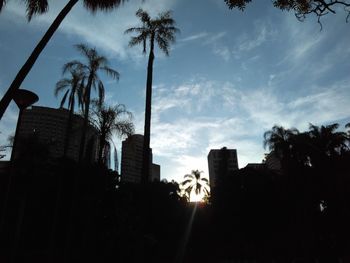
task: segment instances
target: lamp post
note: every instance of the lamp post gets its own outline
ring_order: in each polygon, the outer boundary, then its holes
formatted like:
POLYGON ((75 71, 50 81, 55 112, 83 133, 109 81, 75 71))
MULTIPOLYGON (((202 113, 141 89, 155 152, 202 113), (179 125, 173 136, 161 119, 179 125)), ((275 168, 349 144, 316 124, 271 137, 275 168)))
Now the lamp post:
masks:
POLYGON ((22 113, 23 115, 23 110, 35 103, 39 100, 39 97, 34 93, 28 90, 22 89, 18 89, 15 94, 13 98, 19 109, 19 114, 17 122, 16 127, 15 135, 10 159, 12 164, 14 157, 14 153, 16 149, 18 141, 19 124, 21 123, 22 113))
MULTIPOLYGON (((9 179, 6 193, 4 201, 2 210, 2 214, 0 224, 0 233, 3 234, 7 208, 9 196, 11 190, 13 177, 13 160, 15 156, 14 153, 16 149, 18 142, 19 124, 20 126, 23 110, 25 109, 39 100, 39 97, 34 93, 30 91, 23 89, 18 89, 15 94, 13 98, 19 109, 19 114, 17 122, 16 127, 15 135, 11 154, 10 163, 11 169, 9 173, 9 179)), ((15 257, 15 253, 17 249, 23 217, 24 210, 25 204, 25 198, 21 203, 19 214, 13 246, 10 253, 10 261, 15 257)))

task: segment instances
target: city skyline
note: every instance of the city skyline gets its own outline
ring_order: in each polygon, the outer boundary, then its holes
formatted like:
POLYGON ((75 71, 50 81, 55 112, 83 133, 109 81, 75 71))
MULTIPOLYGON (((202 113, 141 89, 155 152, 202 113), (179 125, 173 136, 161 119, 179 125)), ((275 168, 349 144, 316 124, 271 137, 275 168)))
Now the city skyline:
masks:
MULTIPOLYGON (((322 32, 315 17, 310 16, 303 22, 299 22, 292 13, 281 12, 273 7, 269 0, 251 4, 244 12, 229 10, 223 1, 210 0, 200 7, 182 0, 150 1, 143 3, 137 1, 125 3, 120 9, 106 14, 100 13, 93 16, 78 5, 69 15, 51 41, 24 82, 23 87, 37 93, 40 98, 38 106, 59 107, 59 100, 53 96, 54 85, 61 77, 61 66, 68 61, 80 57, 72 45, 84 42, 94 47, 111 59, 111 64, 122 74, 119 83, 105 79, 106 101, 111 104, 122 103, 135 114, 136 133, 143 133, 144 92, 146 83, 146 66, 147 56, 142 55, 141 49, 126 47, 130 37, 123 33, 128 27, 137 25, 138 21, 134 14, 139 7, 151 11, 152 15, 172 8, 174 17, 181 32, 168 58, 156 51, 153 86, 154 90, 151 135, 151 145, 155 162, 162 166, 162 179, 181 181, 184 175, 195 169, 203 170, 208 177, 207 155, 210 149, 231 148, 237 149, 238 160, 240 169, 250 162, 260 162, 264 158, 263 133, 275 124, 306 130, 310 122, 316 125, 338 122, 342 125, 350 120, 350 110, 348 106, 350 79, 347 72, 350 65, 349 26, 345 21, 346 16, 340 13, 336 16, 328 15, 322 19, 323 27, 322 32)), ((2 96, 18 70, 63 4, 51 3, 48 14, 36 17, 28 25, 24 16, 24 8, 14 1, 10 1, 0 16, 1 47, 0 56, 5 63, 0 63, 0 95, 2 96)), ((13 103, 0 123, 1 143, 5 142, 8 134, 13 133, 17 117, 17 108, 13 103)), ((122 141, 117 140, 119 151, 122 141)))

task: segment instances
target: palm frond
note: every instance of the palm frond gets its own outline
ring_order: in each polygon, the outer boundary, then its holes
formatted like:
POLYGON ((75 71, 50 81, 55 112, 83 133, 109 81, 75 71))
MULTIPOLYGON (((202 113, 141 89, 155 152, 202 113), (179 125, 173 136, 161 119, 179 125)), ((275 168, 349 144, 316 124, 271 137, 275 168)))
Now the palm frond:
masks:
POLYGON ((114 79, 119 80, 120 75, 119 72, 109 67, 105 66, 104 66, 100 68, 102 69, 101 70, 105 72, 106 74, 114 79))
POLYGON ((136 16, 140 18, 140 20, 144 23, 149 23, 151 21, 151 17, 150 16, 147 12, 140 8, 140 9, 137 10, 136 15, 136 16))
POLYGON ((184 178, 188 178, 195 179, 195 177, 191 174, 186 174, 185 176, 184 174, 184 178))
POLYGON ((142 34, 131 38, 131 40, 130 40, 128 45, 130 46, 128 47, 132 47, 142 43, 143 45, 143 51, 145 54, 146 47, 145 43, 147 38, 146 37, 144 34, 142 34))
POLYGON ((209 183, 208 179, 206 178, 202 178, 200 179, 206 183, 209 183))
POLYGON ((30 21, 34 15, 38 14, 42 14, 47 12, 48 10, 48 1, 46 0, 27 0, 26 3, 27 7, 26 8, 26 12, 28 21, 30 21))
POLYGON ((83 44, 79 44, 75 45, 75 47, 82 55, 88 59, 90 58, 90 59, 94 57, 94 49, 88 47, 87 45, 83 44))
POLYGON ((61 109, 65 103, 67 97, 69 93, 69 90, 67 90, 64 95, 60 103, 60 104, 61 109))
POLYGON ((104 86, 103 82, 100 80, 98 80, 98 97, 99 103, 101 106, 104 100, 105 95, 104 86))
POLYGON ((165 39, 158 35, 156 37, 156 41, 159 47, 166 55, 167 56, 169 56, 169 42, 165 39))
POLYGON ((2 9, 6 4, 6 0, 0 0, 0 11, 1 13, 2 9))
POLYGON ((108 59, 104 56, 99 56, 96 51, 95 49, 96 54, 95 52, 94 56, 93 61, 94 64, 99 66, 100 68, 103 67, 108 67, 109 61, 108 63, 108 59))
POLYGON ((64 79, 63 79, 57 82, 56 85, 54 92, 55 97, 57 97, 59 93, 63 91, 68 87, 71 85, 71 80, 66 78, 64 79))
POLYGON ((183 186, 187 184, 192 182, 192 180, 190 179, 186 179, 188 180, 184 180, 183 182, 179 183, 183 186))
POLYGON ((88 67, 81 62, 77 60, 73 60, 63 65, 62 70, 62 74, 66 74, 67 72, 71 72, 75 70, 76 71, 80 71, 81 73, 88 69, 88 67))
POLYGON ((136 32, 141 34, 145 29, 144 27, 134 27, 130 28, 124 31, 124 34, 128 34, 131 33, 136 32))
POLYGON ((205 187, 203 189, 206 196, 209 196, 210 194, 209 190, 205 187))
POLYGON ((89 10, 94 13, 98 10, 107 11, 111 10, 115 8, 118 8, 120 5, 121 4, 125 2, 125 0, 84 0, 84 6, 89 10))
POLYGON ((116 121, 118 122, 114 123, 113 128, 117 133, 119 136, 120 137, 125 136, 129 136, 133 134, 134 134, 135 129, 133 123, 127 120, 122 120, 124 121, 116 121))
POLYGON ((202 185, 198 182, 197 181, 195 191, 196 195, 199 195, 200 194, 202 189, 202 185))

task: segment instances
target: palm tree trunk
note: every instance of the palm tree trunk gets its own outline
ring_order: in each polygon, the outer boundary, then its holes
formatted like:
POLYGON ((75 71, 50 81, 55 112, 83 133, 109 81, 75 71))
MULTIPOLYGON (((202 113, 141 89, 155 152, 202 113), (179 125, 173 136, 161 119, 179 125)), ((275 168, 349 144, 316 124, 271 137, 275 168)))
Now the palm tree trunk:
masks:
POLYGON ((105 146, 106 137, 103 133, 100 137, 99 153, 98 154, 98 164, 101 165, 103 164, 103 160, 102 156, 103 154, 103 150, 105 146))
POLYGON ((86 88, 87 95, 85 103, 86 106, 84 114, 84 119, 82 133, 81 141, 80 145, 79 156, 79 163, 81 163, 83 161, 84 157, 85 147, 86 137, 88 122, 89 115, 90 99, 91 93, 92 79, 92 75, 90 75, 88 81, 86 88))
POLYGON ((154 53, 154 36, 152 36, 151 41, 149 57, 147 71, 147 75, 146 96, 145 115, 144 134, 143 153, 143 157, 142 176, 141 181, 144 185, 149 180, 150 174, 150 140, 151 118, 151 114, 152 92, 153 69, 154 53))
POLYGON ((18 73, 0 102, 0 121, 15 93, 20 87, 22 83, 32 68, 41 53, 46 46, 49 41, 60 25, 63 20, 70 11, 79 0, 70 0, 60 12, 47 31, 35 48, 27 60, 18 73))

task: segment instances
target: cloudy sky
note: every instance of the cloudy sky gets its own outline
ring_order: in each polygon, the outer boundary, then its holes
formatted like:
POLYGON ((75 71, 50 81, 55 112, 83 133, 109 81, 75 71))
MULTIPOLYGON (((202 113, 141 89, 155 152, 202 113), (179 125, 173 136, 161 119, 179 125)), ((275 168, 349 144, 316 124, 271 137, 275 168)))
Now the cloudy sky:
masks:
MULTIPOLYGON (((128 48, 129 36, 122 33, 129 27, 139 25, 135 13, 139 6, 154 15, 159 12, 171 9, 181 31, 167 58, 157 49, 154 67, 152 127, 151 144, 155 162, 161 164, 161 178, 180 180, 193 169, 200 169, 207 175, 207 155, 210 149, 225 147, 238 149, 239 166, 243 167, 250 162, 261 162, 264 156, 263 133, 275 124, 306 130, 310 122, 317 125, 339 122, 342 126, 350 120, 350 25, 345 22, 346 16, 343 12, 323 17, 323 30, 312 15, 303 22, 297 21, 294 15, 273 8, 270 0, 256 0, 243 12, 228 9, 222 0, 149 0, 143 1, 131 0, 119 9, 109 13, 90 14, 79 5, 69 14, 44 51, 23 84, 23 88, 36 92, 41 97, 37 105, 53 107, 59 107, 59 99, 53 96, 54 85, 61 77, 61 68, 64 63, 80 57, 72 45, 80 43, 87 43, 109 58, 112 66, 122 74, 119 83, 103 77, 106 88, 106 100, 108 104, 124 103, 134 114, 137 133, 143 133, 143 126, 147 56, 143 56, 141 48, 128 48)), ((50 9, 48 13, 27 23, 21 1, 11 0, 0 15, 0 96, 4 93, 19 69, 66 1, 50 1, 50 9)), ((14 132, 18 111, 12 103, 0 124, 0 144, 4 143, 8 135, 14 132)), ((120 148, 120 141, 115 140, 120 148)))

